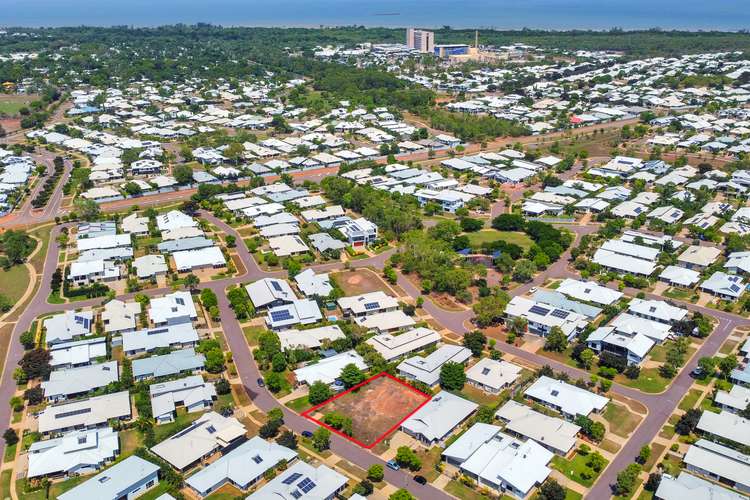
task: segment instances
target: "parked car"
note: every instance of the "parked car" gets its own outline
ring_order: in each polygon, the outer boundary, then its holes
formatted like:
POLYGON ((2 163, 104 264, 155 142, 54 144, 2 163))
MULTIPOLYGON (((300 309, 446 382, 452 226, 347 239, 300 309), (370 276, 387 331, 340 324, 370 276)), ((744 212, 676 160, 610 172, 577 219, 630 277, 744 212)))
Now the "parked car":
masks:
POLYGON ((427 482, 426 478, 423 476, 419 475, 415 475, 414 477, 414 481, 422 485, 425 485, 427 482))
POLYGON ((400 467, 397 462, 393 459, 390 460, 386 462, 386 464, 387 467, 395 471, 401 470, 400 469, 400 467))
POLYGON ((302 431, 301 435, 306 438, 311 438, 313 437, 313 433, 309 431, 302 431))
POLYGON ((257 381, 258 386, 262 388, 263 387, 265 387, 265 383, 263 379, 264 378, 258 378, 257 381))

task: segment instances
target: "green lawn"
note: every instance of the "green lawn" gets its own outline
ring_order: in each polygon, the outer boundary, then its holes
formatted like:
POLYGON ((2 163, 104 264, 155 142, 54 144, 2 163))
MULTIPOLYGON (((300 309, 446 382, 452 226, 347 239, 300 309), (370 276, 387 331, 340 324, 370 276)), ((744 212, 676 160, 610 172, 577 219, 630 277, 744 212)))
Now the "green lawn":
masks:
POLYGON ((3 461, 4 463, 8 463, 14 460, 15 458, 17 448, 18 444, 15 444, 10 446, 6 446, 4 453, 3 461))
POLYGON ((141 500, 155 500, 164 494, 169 492, 170 486, 166 481, 162 481, 153 488, 142 495, 143 496, 137 497, 141 500))
POLYGON ((203 414, 200 412, 187 413, 184 408, 179 408, 177 411, 177 416, 175 421, 167 424, 157 425, 154 426, 154 436, 157 444, 173 434, 184 428, 203 414))
POLYGON ((479 248, 484 243, 497 241, 501 240, 510 243, 515 244, 526 250, 532 246, 533 242, 525 233, 518 232, 502 231, 491 229, 466 234, 469 239, 470 243, 473 248, 479 248))
POLYGON ((664 472, 666 472, 674 477, 678 476, 681 469, 680 465, 681 463, 681 459, 675 455, 667 453, 662 461, 660 462, 664 468, 664 472))
POLYGON ((126 457, 132 454, 138 447, 142 445, 142 441, 140 433, 135 429, 130 429, 125 431, 120 431, 119 435, 121 446, 121 452, 120 457, 126 457))
MULTIPOLYGON (((569 479, 587 487, 592 486, 599 474, 595 472, 589 467, 586 464, 588 457, 577 453, 569 460, 563 457, 555 455, 552 459, 552 467, 564 474, 569 479), (591 476, 587 478, 582 477, 582 473, 587 473, 591 476)), ((605 460, 604 468, 608 462, 605 460)))
POLYGON ((303 396, 293 400, 291 400, 284 404, 289 408, 298 413, 301 413, 311 407, 308 400, 308 396, 303 396))
POLYGON ((249 327, 242 328, 248 343, 251 347, 258 345, 258 338, 260 334, 266 331, 264 327, 249 326, 249 327))
POLYGON ((16 265, 7 270, 0 268, 0 294, 5 295, 10 301, 13 304, 17 303, 26 290, 30 280, 29 272, 25 265, 16 265))
POLYGON ((570 489, 566 488, 566 493, 565 500, 579 500, 583 498, 582 494, 579 493, 570 489))
POLYGON ((629 411, 626 406, 612 402, 610 402, 607 406, 603 415, 605 419, 609 423, 610 431, 621 437, 626 437, 635 430, 641 419, 639 416, 629 411))
POLYGON ((677 288, 670 288, 661 293, 666 297, 684 301, 691 301, 691 299, 696 292, 689 290, 685 290, 677 288))
POLYGON ((0 474, 0 497, 5 498, 10 497, 10 487, 12 476, 12 470, 8 469, 3 471, 0 474))
POLYGON ((650 447, 652 451, 650 456, 648 460, 643 464, 643 470, 647 472, 651 471, 654 466, 666 447, 666 446, 661 444, 655 443, 651 443, 650 447))
POLYGON ((29 106, 30 101, 6 101, 0 100, 0 114, 4 115, 13 116, 17 114, 21 108, 29 106))
POLYGON ((683 398, 678 407, 685 411, 695 407, 702 393, 699 389, 691 389, 685 397, 683 398))
POLYGON ((645 368, 640 370, 640 376, 635 381, 623 376, 618 376, 616 380, 619 383, 642 391, 648 393, 659 393, 664 391, 671 382, 671 379, 664 379, 659 373, 658 368, 645 368))
POLYGON ((643 479, 639 478, 638 477, 632 489, 629 493, 622 495, 615 495, 611 498, 622 500, 626 500, 632 498, 635 493, 638 489, 643 481, 643 479))
POLYGON ((459 481, 457 480, 452 480, 445 486, 444 490, 450 494, 462 500, 481 500, 488 499, 488 497, 468 487, 459 481))

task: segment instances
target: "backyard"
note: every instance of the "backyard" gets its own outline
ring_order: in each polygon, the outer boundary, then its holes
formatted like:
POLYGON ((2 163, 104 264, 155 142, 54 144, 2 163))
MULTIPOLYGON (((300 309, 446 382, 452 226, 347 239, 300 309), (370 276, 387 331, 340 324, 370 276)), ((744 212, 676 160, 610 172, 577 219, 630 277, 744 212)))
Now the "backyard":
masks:
POLYGON ((498 231, 493 229, 489 229, 467 234, 472 248, 479 248, 482 244, 497 241, 502 241, 520 246, 524 251, 531 247, 533 243, 531 239, 525 234, 521 232, 503 231, 498 231))

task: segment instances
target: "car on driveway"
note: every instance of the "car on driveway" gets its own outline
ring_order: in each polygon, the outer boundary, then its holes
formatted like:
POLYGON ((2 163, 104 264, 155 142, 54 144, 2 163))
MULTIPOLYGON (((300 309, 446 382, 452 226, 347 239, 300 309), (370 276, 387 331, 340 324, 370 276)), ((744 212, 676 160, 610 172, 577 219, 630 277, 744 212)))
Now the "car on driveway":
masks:
POLYGON ((390 460, 386 462, 386 464, 387 467, 395 471, 401 470, 400 469, 400 467, 397 462, 393 459, 390 460))

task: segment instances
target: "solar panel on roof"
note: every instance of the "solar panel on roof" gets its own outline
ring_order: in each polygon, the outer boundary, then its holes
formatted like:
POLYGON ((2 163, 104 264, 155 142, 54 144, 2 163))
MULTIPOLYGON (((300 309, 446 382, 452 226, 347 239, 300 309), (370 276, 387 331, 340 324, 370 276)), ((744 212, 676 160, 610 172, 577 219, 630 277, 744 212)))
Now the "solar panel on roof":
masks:
POLYGON ((300 491, 296 489, 290 493, 295 499, 297 499, 301 498, 302 494, 299 492, 300 491))
POLYGON ((281 292, 282 290, 282 289, 278 282, 274 281, 272 281, 271 284, 273 288, 277 291, 281 292))
POLYGON ((529 310, 530 313, 541 315, 545 315, 549 313, 549 309, 536 305, 533 305, 529 310))
POLYGON ((736 292, 740 290, 740 287, 738 285, 734 284, 729 288, 734 292, 736 292))
POLYGON ((379 303, 375 302, 370 302, 372 303, 368 303, 364 304, 365 309, 368 310, 372 310, 380 308, 379 303))
POLYGON ((281 321, 293 319, 293 317, 289 311, 285 309, 284 310, 274 311, 270 313, 272 321, 276 322, 281 321))
POLYGON ((562 319, 566 319, 569 315, 570 313, 567 311, 556 309, 551 314, 551 316, 562 319))
POLYGON ((297 486, 301 489, 303 493, 307 493, 313 489, 316 485, 313 481, 308 478, 306 478, 300 482, 297 486))
POLYGON ((284 484, 288 484, 287 485, 291 484, 302 476, 302 474, 298 473, 295 472, 281 482, 284 484))

